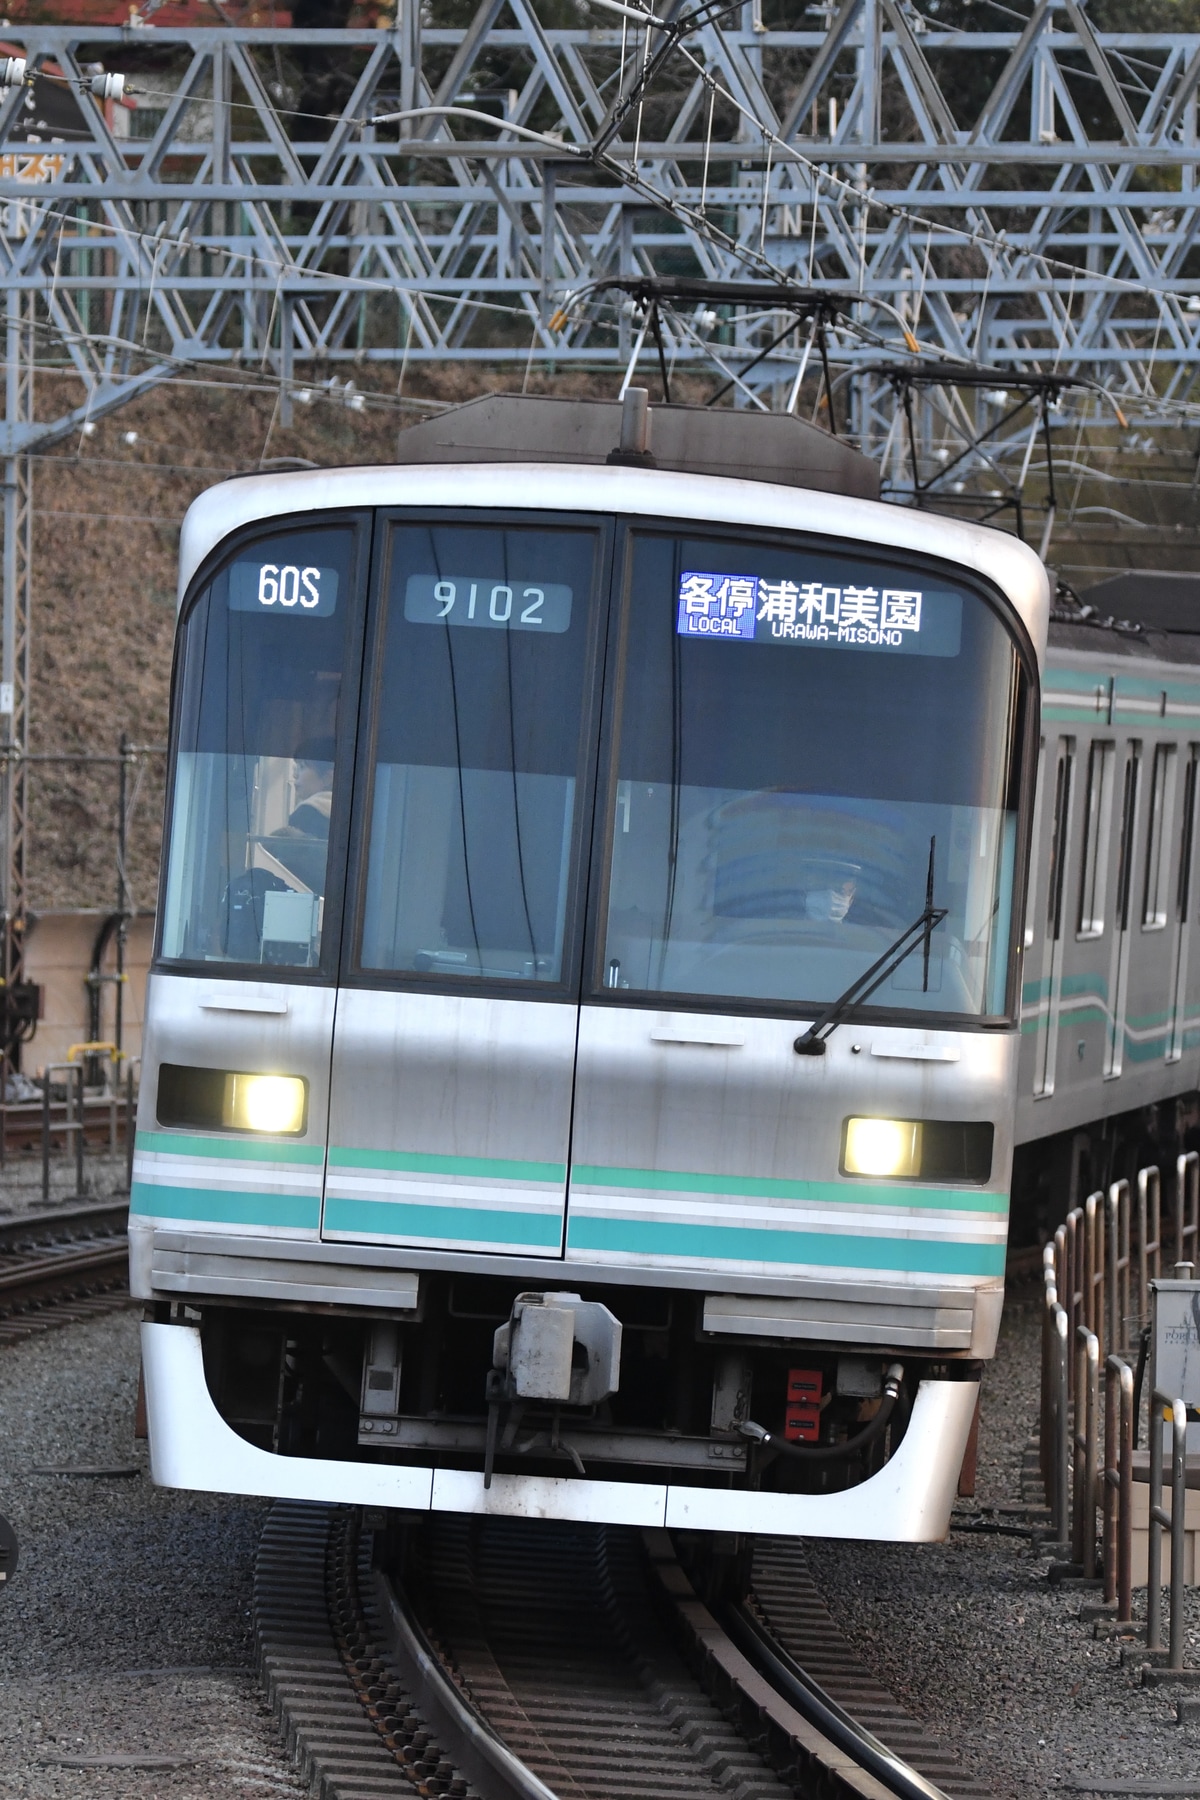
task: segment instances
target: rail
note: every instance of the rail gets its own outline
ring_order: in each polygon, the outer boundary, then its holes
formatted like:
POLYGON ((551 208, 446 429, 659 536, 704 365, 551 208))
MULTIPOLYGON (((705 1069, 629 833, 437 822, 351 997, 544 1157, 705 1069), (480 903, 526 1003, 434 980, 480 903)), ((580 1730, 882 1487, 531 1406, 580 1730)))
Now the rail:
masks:
POLYGON ((268 1519, 256 1568, 254 1612, 259 1665, 277 1721, 303 1778, 314 1791, 340 1791, 344 1783, 376 1793, 473 1793, 483 1800, 546 1800, 580 1789, 584 1768, 614 1797, 645 1793, 660 1768, 676 1788, 689 1771, 694 1786, 716 1796, 818 1794, 830 1800, 946 1800, 946 1790, 874 1738, 805 1671, 766 1619, 746 1604, 707 1606, 666 1533, 516 1520, 438 1520, 406 1525, 387 1515, 278 1502, 268 1519))
POLYGON ((128 1296, 127 1208, 110 1203, 63 1209, 0 1222, 0 1344, 10 1343, 54 1324, 70 1322, 120 1303, 128 1296))

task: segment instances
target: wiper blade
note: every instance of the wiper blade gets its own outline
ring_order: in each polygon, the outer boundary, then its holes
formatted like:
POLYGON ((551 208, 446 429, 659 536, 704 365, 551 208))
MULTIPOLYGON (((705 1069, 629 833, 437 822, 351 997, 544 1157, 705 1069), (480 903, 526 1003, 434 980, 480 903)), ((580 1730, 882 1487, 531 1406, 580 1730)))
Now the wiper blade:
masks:
POLYGON ((827 1040, 853 1007, 866 1001, 895 971, 919 944, 923 944, 923 991, 928 989, 931 934, 948 915, 948 908, 938 908, 933 905, 935 837, 931 837, 925 907, 921 915, 901 933, 881 956, 820 1013, 807 1030, 793 1043, 796 1053, 804 1055, 825 1055, 827 1040))

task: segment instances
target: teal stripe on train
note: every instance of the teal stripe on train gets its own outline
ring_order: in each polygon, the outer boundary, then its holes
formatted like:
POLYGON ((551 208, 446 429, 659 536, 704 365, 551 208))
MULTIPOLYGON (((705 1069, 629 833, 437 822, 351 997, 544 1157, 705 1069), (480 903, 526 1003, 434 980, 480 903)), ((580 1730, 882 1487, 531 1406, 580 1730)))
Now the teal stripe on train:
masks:
POLYGON ((475 1246, 520 1245, 557 1252, 561 1244, 562 1216, 560 1207, 551 1212, 517 1211, 459 1205, 443 1205, 384 1200, 354 1200, 331 1195, 326 1198, 324 1228, 327 1234, 443 1240, 475 1246))
POLYGON ((354 1148, 332 1146, 329 1153, 329 1169, 359 1170, 367 1172, 446 1175, 458 1178, 563 1185, 566 1179, 565 1164, 526 1161, 502 1158, 354 1148))
POLYGON ((143 1182, 134 1179, 130 1202, 130 1214, 156 1218, 201 1223, 316 1230, 320 1227, 320 1194, 297 1195, 143 1182))
POLYGON ((900 1182, 885 1185, 866 1180, 820 1181, 585 1165, 572 1165, 572 1192, 578 1189, 631 1192, 666 1192, 813 1204, 885 1207, 893 1211, 914 1208, 985 1212, 1004 1217, 1008 1211, 1008 1193, 973 1189, 935 1188, 900 1182))
POLYGON ((135 1139, 135 1153, 209 1158, 243 1162, 266 1162, 318 1166, 324 1163, 325 1154, 324 1145, 277 1140, 245 1135, 202 1136, 186 1133, 139 1131, 135 1139))
POLYGON ((135 1173, 130 1202, 131 1214, 185 1222, 318 1231, 320 1227, 320 1185, 325 1153, 323 1145, 274 1140, 237 1134, 208 1136, 182 1132, 143 1131, 135 1138, 135 1173), (206 1186, 185 1178, 196 1175, 197 1162, 212 1164, 212 1180, 254 1181, 258 1169, 272 1185, 305 1179, 312 1184, 309 1194, 259 1190, 249 1186, 206 1186))
POLYGON ((676 1261, 818 1266, 848 1270, 921 1272, 984 1277, 1004 1275, 1005 1244, 979 1244, 706 1224, 702 1225, 596 1216, 573 1212, 568 1223, 567 1252, 662 1258, 676 1261))

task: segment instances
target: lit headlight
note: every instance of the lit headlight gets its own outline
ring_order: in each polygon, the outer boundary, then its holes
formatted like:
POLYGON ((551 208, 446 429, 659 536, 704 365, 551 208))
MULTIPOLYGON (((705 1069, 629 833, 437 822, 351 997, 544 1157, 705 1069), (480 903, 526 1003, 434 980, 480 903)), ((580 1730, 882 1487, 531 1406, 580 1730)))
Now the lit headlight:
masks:
POLYGON ((927 1182, 984 1184, 992 1178, 994 1126, 988 1121, 900 1120, 883 1118, 851 1117, 845 1120, 841 1168, 846 1175, 898 1180, 917 1179, 927 1182))
POLYGON ((922 1126, 917 1122, 852 1116, 846 1123, 843 1159, 843 1167, 846 1174, 898 1178, 911 1177, 920 1174, 922 1126))
POLYGON ((274 1134, 296 1134, 304 1129, 306 1105, 306 1084, 301 1078, 256 1074, 231 1074, 226 1077, 225 1123, 232 1128, 274 1134))
POLYGON ((159 1067, 156 1109, 158 1123, 169 1127, 206 1131, 236 1131, 280 1135, 299 1135, 305 1131, 307 1120, 307 1081, 296 1076, 226 1071, 165 1063, 159 1067))

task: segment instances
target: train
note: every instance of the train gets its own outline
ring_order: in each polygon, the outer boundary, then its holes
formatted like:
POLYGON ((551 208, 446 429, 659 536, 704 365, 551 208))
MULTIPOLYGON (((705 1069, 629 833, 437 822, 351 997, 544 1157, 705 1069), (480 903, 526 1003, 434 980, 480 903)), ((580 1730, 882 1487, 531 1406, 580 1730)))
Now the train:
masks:
POLYGON ((664 1526, 736 1542, 753 1533, 922 1541, 945 1536, 1001 1314, 1012 1194, 1037 1211, 1036 1170, 1057 1155, 1087 1179, 1112 1121, 1196 1090, 1200 956, 1188 957, 1200 694, 1164 640, 1055 597, 1039 557, 1010 533, 880 501, 878 467, 842 441, 791 416, 662 404, 631 386, 618 401, 487 395, 405 430, 389 466, 276 472, 223 482, 196 499, 183 523, 162 882, 145 1024, 129 1230, 154 1480, 177 1487, 350 1504, 411 1518, 437 1511, 664 1526))

